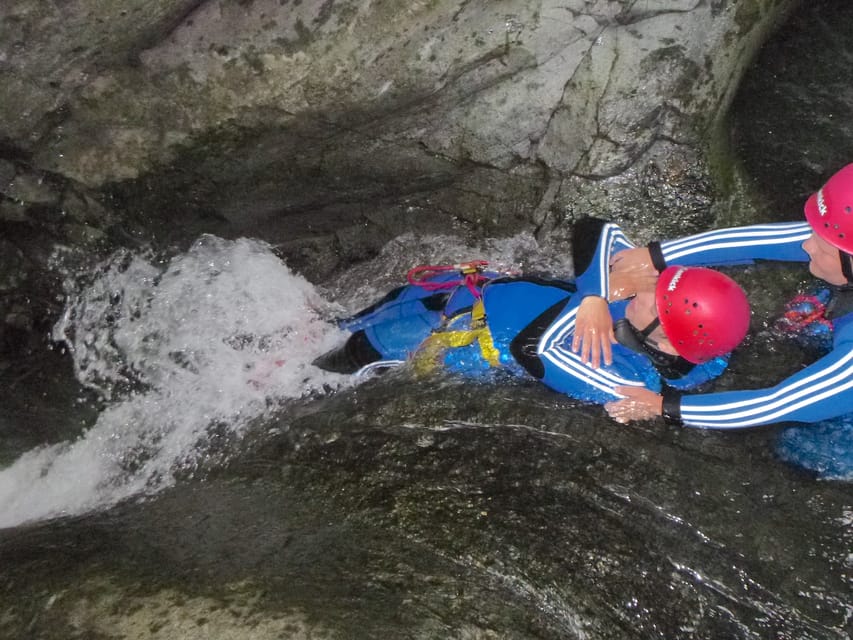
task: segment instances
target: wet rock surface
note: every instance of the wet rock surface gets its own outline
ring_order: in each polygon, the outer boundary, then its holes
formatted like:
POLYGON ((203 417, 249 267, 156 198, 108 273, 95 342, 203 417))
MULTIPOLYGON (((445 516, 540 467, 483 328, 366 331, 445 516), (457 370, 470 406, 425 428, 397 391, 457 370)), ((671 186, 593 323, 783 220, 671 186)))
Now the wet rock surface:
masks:
POLYGON ((736 154, 760 196, 757 214, 773 220, 799 220, 807 197, 838 168, 850 162, 853 143, 847 62, 853 55, 853 8, 851 4, 822 0, 804 5, 771 41, 764 46, 744 79, 742 90, 733 106, 732 131, 736 154), (793 127, 790 118, 792 113, 799 114, 793 127))
POLYGON ((600 408, 583 408, 535 386, 487 389, 461 385, 412 384, 404 379, 297 409, 283 418, 281 435, 258 432, 247 450, 201 483, 179 486, 147 504, 119 506, 110 513, 3 533, 3 556, 16 559, 5 573, 0 628, 15 633, 25 622, 39 638, 114 636, 136 622, 135 638, 161 638, 180 630, 191 637, 231 628, 215 611, 226 610, 251 638, 272 638, 281 622, 302 620, 306 637, 372 638, 383 632, 399 637, 638 638, 749 638, 755 634, 814 639, 846 637, 850 493, 846 486, 815 483, 799 472, 774 462, 768 448, 772 433, 719 434, 655 427, 629 430, 602 419, 600 408), (427 420, 414 417, 423 405, 431 408, 427 420))

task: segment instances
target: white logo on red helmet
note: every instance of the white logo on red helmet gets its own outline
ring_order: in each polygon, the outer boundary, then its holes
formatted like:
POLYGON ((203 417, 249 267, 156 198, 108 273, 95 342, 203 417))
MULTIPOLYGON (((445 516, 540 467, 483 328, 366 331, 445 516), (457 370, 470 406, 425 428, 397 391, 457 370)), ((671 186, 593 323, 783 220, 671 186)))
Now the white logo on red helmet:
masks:
POLYGON ((821 217, 825 216, 827 213, 827 208, 824 197, 822 188, 817 191, 817 205, 819 213, 821 217))
POLYGON ((677 286, 677 285, 683 274, 687 269, 686 267, 680 267, 674 275, 670 281, 667 287, 667 292, 673 292, 677 286))

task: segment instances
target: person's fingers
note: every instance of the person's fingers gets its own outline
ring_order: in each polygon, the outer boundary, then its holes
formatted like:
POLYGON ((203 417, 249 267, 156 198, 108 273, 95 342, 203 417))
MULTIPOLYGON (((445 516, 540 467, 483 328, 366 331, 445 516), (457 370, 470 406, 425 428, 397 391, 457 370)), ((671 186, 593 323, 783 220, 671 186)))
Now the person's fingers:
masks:
POLYGON ((584 332, 584 336, 581 359, 586 364, 590 364, 593 356, 594 344, 595 337, 594 332, 588 330, 584 332))
POLYGON ((609 416, 618 423, 627 424, 630 420, 626 415, 624 403, 624 399, 619 401, 613 401, 605 404, 604 407, 609 416))
POLYGON ((655 418, 661 414, 661 396, 645 387, 623 386, 617 386, 614 391, 624 397, 620 400, 605 404, 605 408, 610 416, 618 422, 623 423, 634 420, 647 420, 655 418))
POLYGON ((595 335, 593 334, 590 340, 590 346, 591 358, 590 363, 593 369, 598 369, 601 361, 601 346, 595 335))
POLYGON ((611 418, 622 424, 626 424, 632 421, 645 419, 648 417, 645 412, 639 409, 634 400, 626 399, 605 404, 605 408, 611 418))
POLYGON ((584 358, 584 354, 587 350, 588 346, 588 341, 586 335, 587 331, 585 327, 585 323, 580 323, 576 328, 572 343, 572 348, 574 352, 580 354, 582 361, 584 358))
POLYGON ((579 355, 582 362, 595 368, 601 367, 603 359, 611 359, 609 340, 613 333, 613 326, 606 300, 598 296, 589 296, 582 301, 576 318, 575 331, 571 343, 573 352, 579 355))
POLYGON ((583 363, 588 364, 597 369, 601 366, 602 362, 607 365, 612 364, 612 344, 616 343, 615 335, 613 331, 609 331, 605 336, 598 337, 594 329, 590 329, 583 332, 584 337, 581 341, 577 333, 573 339, 572 350, 576 353, 580 353, 581 359, 583 363))
POLYGON ((602 353, 604 361, 606 365, 612 365, 612 346, 615 342, 615 336, 613 331, 611 330, 606 337, 602 341, 602 353))

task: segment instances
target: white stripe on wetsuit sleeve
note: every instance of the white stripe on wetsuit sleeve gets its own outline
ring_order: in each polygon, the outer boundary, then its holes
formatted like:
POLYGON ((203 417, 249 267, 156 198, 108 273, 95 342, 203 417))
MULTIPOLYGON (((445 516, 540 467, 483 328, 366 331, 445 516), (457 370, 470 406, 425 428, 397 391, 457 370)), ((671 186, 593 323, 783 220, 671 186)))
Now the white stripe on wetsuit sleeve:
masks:
POLYGON ((612 255, 617 244, 621 246, 623 251, 626 248, 631 248, 635 246, 627 237, 618 225, 611 223, 605 225, 603 233, 605 234, 606 249, 599 265, 600 279, 602 286, 600 294, 605 300, 609 299, 610 287, 609 281, 610 273, 610 264, 612 255))
POLYGON ((537 348, 538 353, 541 354, 551 349, 569 333, 573 331, 575 324, 575 319, 577 312, 577 307, 551 325, 541 336, 537 348))
POLYGON ((735 227, 712 230, 678 239, 667 240, 662 243, 669 249, 680 249, 711 241, 729 238, 760 237, 782 237, 804 233, 812 233, 809 225, 805 222, 793 222, 789 223, 775 223, 764 225, 754 225, 742 227, 735 227))
MULTIPOLYGON (((601 297, 607 299, 609 295, 609 286, 610 258, 614 245, 618 244, 627 248, 636 247, 627 237, 618 225, 612 223, 608 223, 603 226, 599 241, 599 247, 605 247, 597 266, 599 277, 601 297)), ((558 343, 562 341, 566 334, 573 332, 577 308, 570 311, 560 318, 546 330, 540 338, 538 352, 541 353, 552 348, 558 343)))
POLYGON ((710 406, 690 406, 689 395, 682 398, 681 417, 684 422, 690 425, 723 428, 733 428, 763 424, 767 424, 778 421, 796 410, 821 402, 853 387, 853 381, 849 369, 853 360, 853 350, 829 366, 810 375, 782 386, 772 393, 739 401, 710 406))
POLYGON ((599 389, 618 396, 613 389, 618 385, 643 386, 642 382, 624 378, 603 369, 594 369, 588 365, 583 363, 581 357, 562 345, 571 339, 575 324, 577 309, 574 309, 547 330, 540 339, 537 351, 540 356, 546 358, 556 366, 566 372, 573 377, 599 389))
POLYGON ((760 245, 767 245, 797 243, 802 242, 809 238, 812 232, 807 223, 781 223, 773 225, 757 225, 749 227, 718 230, 707 232, 679 240, 661 242, 662 253, 667 262, 676 261, 680 258, 698 252, 703 252, 716 249, 727 249, 760 245))
POLYGON ((619 385, 632 386, 645 386, 643 382, 625 378, 614 374, 604 369, 594 369, 588 365, 583 363, 579 356, 572 351, 562 348, 557 348, 540 355, 546 358, 559 368, 578 380, 618 397, 622 397, 614 391, 614 387, 619 385))

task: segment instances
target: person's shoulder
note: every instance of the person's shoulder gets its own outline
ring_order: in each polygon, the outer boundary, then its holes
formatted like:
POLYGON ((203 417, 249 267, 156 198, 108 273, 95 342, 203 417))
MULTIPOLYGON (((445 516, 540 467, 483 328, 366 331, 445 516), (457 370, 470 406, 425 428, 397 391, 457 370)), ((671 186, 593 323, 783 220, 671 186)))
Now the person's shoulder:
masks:
POLYGON ((833 319, 833 329, 835 346, 837 348, 840 342, 848 343, 853 342, 853 310, 843 315, 833 319))

